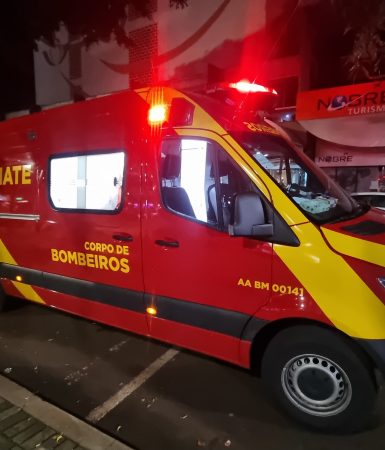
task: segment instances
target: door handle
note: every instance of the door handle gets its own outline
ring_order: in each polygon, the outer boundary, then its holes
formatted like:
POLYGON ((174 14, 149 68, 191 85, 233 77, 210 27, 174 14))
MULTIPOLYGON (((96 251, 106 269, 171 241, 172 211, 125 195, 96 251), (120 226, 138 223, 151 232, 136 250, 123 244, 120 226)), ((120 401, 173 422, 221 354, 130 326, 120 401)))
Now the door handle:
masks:
POLYGON ((177 241, 171 241, 161 240, 157 240, 154 242, 158 245, 168 247, 172 247, 176 248, 179 247, 179 242, 177 241))
POLYGON ((131 242, 133 241, 133 237, 131 235, 127 234, 122 234, 124 235, 119 234, 115 234, 111 237, 113 237, 113 239, 120 241, 131 242))

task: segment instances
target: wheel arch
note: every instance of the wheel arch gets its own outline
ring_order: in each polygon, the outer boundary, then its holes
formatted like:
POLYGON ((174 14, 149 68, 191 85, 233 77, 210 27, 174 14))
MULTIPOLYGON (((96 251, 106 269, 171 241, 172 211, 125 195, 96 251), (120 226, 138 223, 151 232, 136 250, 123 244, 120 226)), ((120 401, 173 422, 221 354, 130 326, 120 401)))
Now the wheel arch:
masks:
MULTIPOLYGON (((268 323, 261 328, 255 333, 250 350, 250 368, 254 374, 260 377, 261 373, 262 362, 265 352, 273 338, 279 334, 282 331, 287 329, 305 325, 306 326, 313 326, 329 330, 338 335, 344 340, 349 342, 356 350, 365 361, 368 364, 373 368, 377 368, 376 362, 363 346, 359 344, 356 340, 337 329, 319 321, 303 318, 286 318, 273 321, 268 323)), ((378 380, 376 384, 378 385, 378 380)))

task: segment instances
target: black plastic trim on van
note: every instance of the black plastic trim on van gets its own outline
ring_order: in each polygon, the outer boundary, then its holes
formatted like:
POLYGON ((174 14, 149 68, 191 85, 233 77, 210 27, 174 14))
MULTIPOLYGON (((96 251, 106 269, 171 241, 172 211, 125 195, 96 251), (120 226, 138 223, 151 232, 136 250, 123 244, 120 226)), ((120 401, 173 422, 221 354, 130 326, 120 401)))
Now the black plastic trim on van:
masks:
POLYGON ((385 224, 369 220, 363 221, 352 225, 340 227, 344 230, 356 235, 367 236, 384 233, 385 231, 385 224))
MULTIPOLYGON (((238 338, 240 338, 243 330, 251 316, 242 313, 223 309, 211 306, 161 296, 157 296, 155 302, 157 310, 157 317, 176 322, 216 332, 238 338)), ((146 306, 154 306, 154 297, 146 293, 145 298, 146 306)))
POLYGON ((143 293, 114 286, 101 284, 85 280, 77 279, 59 275, 2 263, 0 266, 0 277, 15 281, 17 275, 21 276, 24 284, 30 284, 34 286, 44 288, 58 292, 97 302, 138 312, 144 313, 145 310, 143 302, 143 293))
POLYGON ((0 263, 0 278, 16 281, 16 276, 21 276, 24 284, 30 285, 74 296, 80 299, 85 299, 145 314, 146 307, 156 306, 157 310, 156 317, 238 338, 247 341, 251 341, 255 335, 255 331, 261 328, 266 322, 265 320, 253 318, 247 314, 216 307, 178 299, 147 294, 137 291, 127 289, 64 276, 4 263, 0 263), (248 332, 243 336, 246 325, 248 332))

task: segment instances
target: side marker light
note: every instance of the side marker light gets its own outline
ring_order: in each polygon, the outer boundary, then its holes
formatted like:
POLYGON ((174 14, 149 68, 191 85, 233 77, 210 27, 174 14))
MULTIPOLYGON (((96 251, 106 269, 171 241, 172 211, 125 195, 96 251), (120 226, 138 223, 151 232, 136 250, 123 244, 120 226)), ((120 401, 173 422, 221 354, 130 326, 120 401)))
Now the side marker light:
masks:
POLYGON ((15 277, 16 281, 21 282, 23 280, 22 277, 23 276, 18 275, 15 277))
POLYGON ((147 309, 146 307, 146 312, 151 315, 156 315, 157 313, 157 309, 153 307, 148 307, 147 309))

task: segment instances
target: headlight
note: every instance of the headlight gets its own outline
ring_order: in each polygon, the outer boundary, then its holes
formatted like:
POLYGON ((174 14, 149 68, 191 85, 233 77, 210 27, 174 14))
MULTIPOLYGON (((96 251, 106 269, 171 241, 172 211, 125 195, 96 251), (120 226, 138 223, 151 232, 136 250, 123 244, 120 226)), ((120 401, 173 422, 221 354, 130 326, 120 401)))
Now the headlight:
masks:
POLYGON ((380 277, 376 279, 378 280, 378 281, 385 289, 385 277, 380 277))

